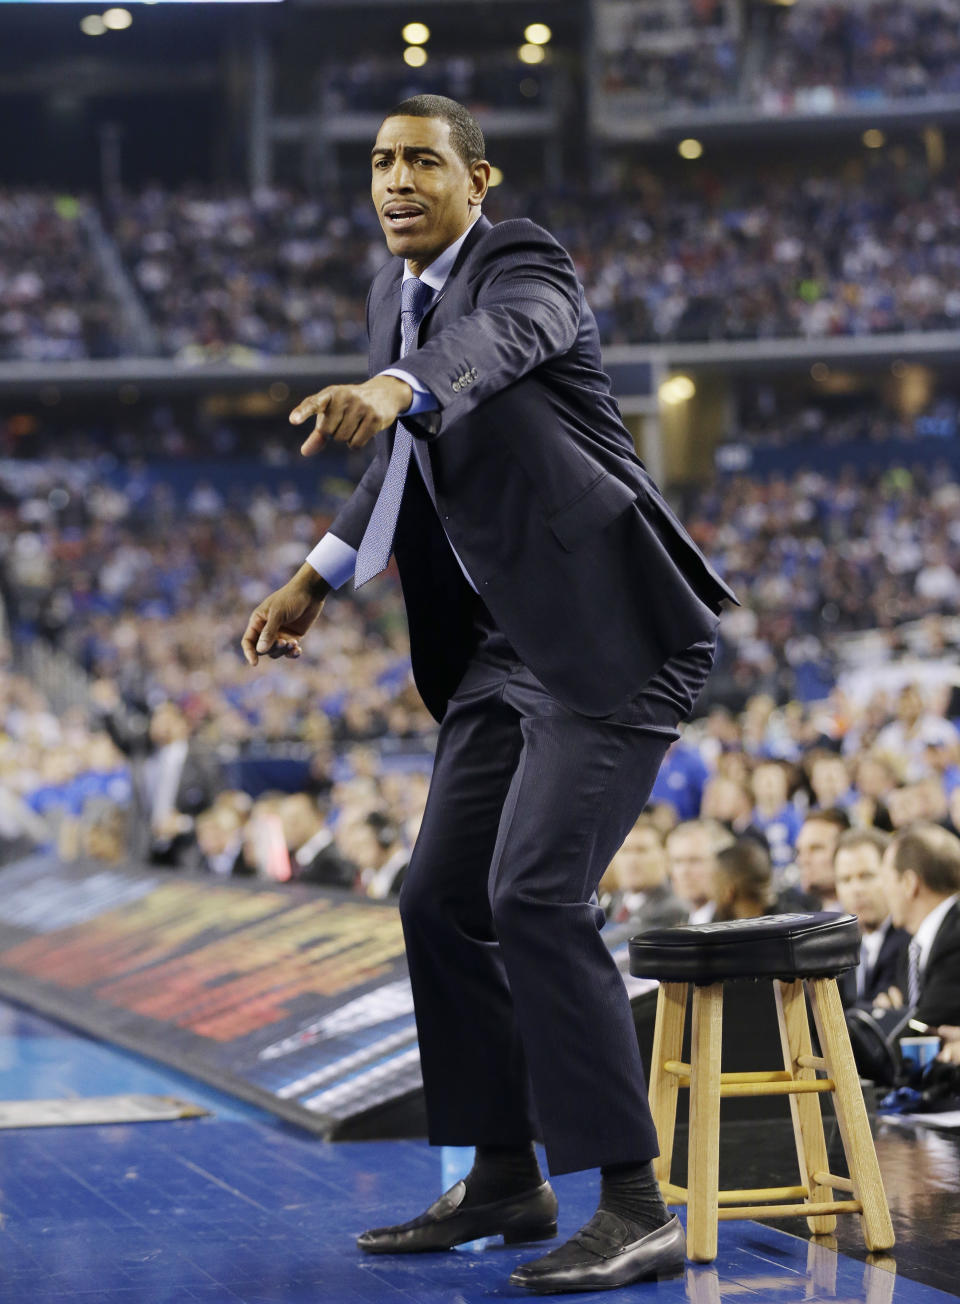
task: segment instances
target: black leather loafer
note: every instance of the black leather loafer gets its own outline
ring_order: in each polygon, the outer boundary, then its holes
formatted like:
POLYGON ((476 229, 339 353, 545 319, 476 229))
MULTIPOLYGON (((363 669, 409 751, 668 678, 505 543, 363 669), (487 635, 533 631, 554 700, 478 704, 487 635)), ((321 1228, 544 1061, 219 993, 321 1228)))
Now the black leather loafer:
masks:
POLYGON ((624 1286, 640 1280, 676 1277, 682 1273, 685 1259, 685 1234, 678 1217, 674 1214, 664 1226, 638 1239, 631 1240, 632 1231, 618 1215, 599 1210, 590 1221, 566 1243, 539 1259, 522 1265, 511 1274, 510 1284, 543 1294, 610 1289, 624 1286))
POLYGON ((548 1239, 557 1234, 557 1198, 548 1182, 522 1194, 480 1205, 461 1207, 466 1194, 465 1182, 459 1181, 418 1217, 403 1224, 366 1231, 357 1238, 357 1245, 363 1251, 376 1254, 409 1253, 448 1250, 455 1245, 481 1238, 501 1235, 507 1244, 548 1239))

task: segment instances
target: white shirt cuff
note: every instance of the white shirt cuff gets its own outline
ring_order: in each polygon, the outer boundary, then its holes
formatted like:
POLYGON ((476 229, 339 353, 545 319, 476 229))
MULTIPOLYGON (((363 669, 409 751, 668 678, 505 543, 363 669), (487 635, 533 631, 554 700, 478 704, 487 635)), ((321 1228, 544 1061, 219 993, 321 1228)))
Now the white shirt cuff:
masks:
POLYGON ((410 406, 399 415, 413 415, 425 411, 432 411, 437 409, 438 403, 433 393, 416 377, 400 368, 389 368, 378 374, 394 376, 408 383, 415 394, 410 406))
POLYGON ((305 561, 335 589, 339 589, 354 575, 358 551, 328 531, 307 557, 305 561))

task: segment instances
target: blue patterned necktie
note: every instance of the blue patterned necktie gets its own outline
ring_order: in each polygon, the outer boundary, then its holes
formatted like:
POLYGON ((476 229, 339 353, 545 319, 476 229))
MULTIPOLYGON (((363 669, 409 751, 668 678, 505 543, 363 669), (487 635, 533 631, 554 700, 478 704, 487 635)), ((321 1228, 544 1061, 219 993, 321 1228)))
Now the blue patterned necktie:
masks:
MULTIPOLYGON (((413 437, 402 421, 398 419, 392 452, 380 491, 358 550, 354 582, 355 590, 386 569, 389 562, 413 445, 413 437)), ((432 288, 419 278, 409 276, 401 284, 401 325, 402 355, 406 354, 416 347, 418 328, 433 294, 432 288)))

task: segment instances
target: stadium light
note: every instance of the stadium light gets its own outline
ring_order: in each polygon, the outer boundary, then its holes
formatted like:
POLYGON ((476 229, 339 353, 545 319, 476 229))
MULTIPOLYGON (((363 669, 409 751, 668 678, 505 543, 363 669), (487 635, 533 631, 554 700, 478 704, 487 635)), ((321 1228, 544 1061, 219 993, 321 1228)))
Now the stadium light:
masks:
POLYGON ((673 406, 690 400, 696 392, 695 382, 688 376, 680 374, 672 377, 660 384, 658 391, 659 399, 666 405, 673 406))
POLYGON ((94 36, 104 35, 107 29, 100 15, 96 14, 92 14, 84 17, 79 24, 82 32, 87 35, 94 36))
POLYGON ((875 128, 866 130, 863 134, 862 139, 864 146, 871 149, 880 148, 886 143, 886 138, 884 132, 878 129, 875 128))
POLYGON ((132 16, 127 9, 120 7, 114 7, 105 11, 102 16, 102 20, 106 28, 113 31, 125 30, 132 25, 132 16))
POLYGON ((526 42, 539 46, 546 45, 552 39, 552 30, 547 24, 539 22, 528 24, 524 31, 524 37, 526 42))
POLYGON ((543 46, 529 42, 522 45, 518 51, 518 56, 520 60, 526 64, 534 65, 543 62, 545 58, 545 51, 543 46))
POLYGON ((492 187, 498 186, 503 183, 504 175, 501 169, 494 165, 491 168, 489 182, 489 186, 492 187))
POLYGON ((703 153, 703 146, 701 142, 693 138, 686 138, 678 144, 678 152, 682 158, 689 160, 694 160, 700 158, 703 153))
POLYGON ((430 30, 423 22, 410 22, 405 25, 402 30, 402 35, 405 42, 409 45, 423 45, 430 39, 430 30))
POLYGON ((428 58, 427 52, 422 46, 414 45, 410 45, 405 48, 403 52, 404 61, 410 66, 416 68, 422 67, 427 62, 428 58))

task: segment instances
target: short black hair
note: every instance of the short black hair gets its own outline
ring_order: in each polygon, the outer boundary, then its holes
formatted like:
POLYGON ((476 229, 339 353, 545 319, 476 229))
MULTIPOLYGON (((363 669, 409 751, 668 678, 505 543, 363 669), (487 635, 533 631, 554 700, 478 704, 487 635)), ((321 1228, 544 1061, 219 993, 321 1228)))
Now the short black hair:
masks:
POLYGON ((468 168, 485 156, 485 143, 483 133, 476 119, 464 105, 449 97, 433 94, 420 94, 404 100, 392 108, 384 117, 384 121, 395 116, 404 116, 441 119, 449 124, 450 143, 459 157, 468 168))
POLYGON ((804 817, 803 824, 815 821, 820 821, 834 826, 838 831, 838 835, 850 829, 851 825, 850 815, 843 809, 838 807, 814 808, 809 810, 804 817))

